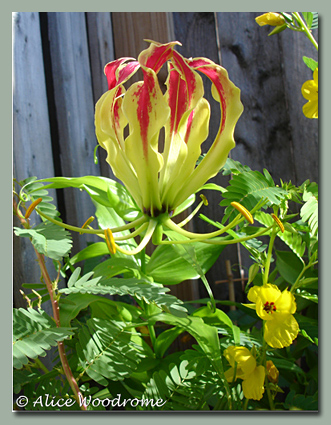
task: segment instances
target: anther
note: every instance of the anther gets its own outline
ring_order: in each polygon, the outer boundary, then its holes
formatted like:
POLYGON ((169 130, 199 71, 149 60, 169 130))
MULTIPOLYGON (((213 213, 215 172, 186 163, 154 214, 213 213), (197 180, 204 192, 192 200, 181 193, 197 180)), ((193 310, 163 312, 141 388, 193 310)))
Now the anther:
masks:
POLYGON ((204 196, 206 195, 200 194, 200 197, 202 201, 205 206, 208 206, 208 201, 206 197, 204 196))
POLYGON ((42 198, 39 198, 31 204, 27 210, 25 214, 25 218, 28 219, 32 212, 35 208, 42 200, 42 198))
MULTIPOLYGON (((82 226, 81 228, 84 229, 94 220, 94 217, 92 216, 88 218, 82 226)), ((82 234, 83 234, 83 232, 79 233, 82 234)))
POLYGON ((263 309, 268 313, 272 314, 272 313, 276 311, 276 307, 274 303, 274 302, 269 303, 268 300, 264 305, 263 309))
POLYGON ((280 220, 275 214, 271 214, 272 217, 280 229, 283 234, 285 230, 283 223, 280 220))
POLYGON ((111 254, 115 254, 116 252, 116 246, 114 238, 112 233, 110 229, 108 228, 104 230, 105 240, 108 248, 111 254))
POLYGON ((231 202, 231 205, 241 213, 247 220, 249 222, 252 224, 254 223, 254 221, 251 213, 243 206, 240 203, 236 202, 231 202))

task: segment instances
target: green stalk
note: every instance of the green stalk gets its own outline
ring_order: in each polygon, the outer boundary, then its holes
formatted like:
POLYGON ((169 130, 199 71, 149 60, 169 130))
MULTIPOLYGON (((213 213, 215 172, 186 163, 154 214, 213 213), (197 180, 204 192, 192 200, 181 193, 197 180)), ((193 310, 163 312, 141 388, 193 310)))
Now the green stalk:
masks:
POLYGON ((267 344, 264 338, 265 322, 264 320, 263 323, 263 337, 262 356, 262 364, 265 368, 265 385, 267 393, 270 409, 271 410, 275 410, 274 402, 272 397, 269 385, 269 382, 267 374, 266 360, 266 356, 267 344))
POLYGON ((294 17, 295 17, 299 24, 301 28, 301 29, 312 43, 317 50, 318 52, 318 44, 315 39, 306 25, 305 21, 304 21, 299 13, 300 12, 293 12, 294 17))
POLYGON ((270 237, 269 245, 268 249, 268 253, 265 265, 265 270, 263 276, 263 284, 267 284, 268 282, 270 267, 271 260, 272 256, 272 252, 275 238, 277 234, 278 231, 276 227, 274 225, 270 227, 274 227, 273 231, 270 237))
MULTIPOLYGON (((42 212, 39 209, 35 208, 35 209, 38 214, 46 219, 51 222, 63 228, 80 233, 93 234, 104 234, 104 230, 102 229, 95 230, 93 229, 82 229, 82 228, 66 224, 57 220, 56 220, 42 212)), ((115 233, 130 229, 144 223, 147 220, 145 216, 143 216, 128 224, 111 229, 112 233, 115 233)))

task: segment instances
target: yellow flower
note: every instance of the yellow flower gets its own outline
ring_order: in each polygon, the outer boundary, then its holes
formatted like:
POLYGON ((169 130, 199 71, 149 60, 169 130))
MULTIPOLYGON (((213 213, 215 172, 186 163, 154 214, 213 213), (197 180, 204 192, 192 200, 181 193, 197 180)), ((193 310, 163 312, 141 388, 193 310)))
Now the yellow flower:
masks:
POLYGON ((255 18, 256 21, 258 25, 262 26, 266 25, 275 26, 280 26, 284 24, 285 23, 285 19, 284 18, 281 14, 277 13, 268 12, 255 18))
POLYGON ((308 118, 318 118, 318 68, 316 68, 313 73, 313 80, 309 80, 304 83, 301 89, 303 97, 309 101, 303 106, 303 111, 304 115, 308 118))
POLYGON ((224 352, 224 356, 229 362, 231 367, 225 373, 225 377, 229 383, 239 378, 243 380, 242 386, 245 398, 249 399, 259 400, 263 397, 264 390, 265 368, 262 366, 257 366, 255 358, 251 352, 251 351, 244 347, 229 346, 224 352))
POLYGON ((277 383, 278 381, 279 375, 279 371, 271 360, 268 360, 266 363, 267 374, 269 381, 273 383, 277 383))
POLYGON ((268 284, 261 286, 255 286, 250 289, 248 293, 248 300, 256 304, 249 307, 255 308, 258 316, 265 321, 264 334, 265 341, 273 348, 281 348, 289 346, 297 336, 299 329, 298 324, 293 315, 296 310, 296 303, 293 294, 285 289, 282 293, 276 285, 268 284))

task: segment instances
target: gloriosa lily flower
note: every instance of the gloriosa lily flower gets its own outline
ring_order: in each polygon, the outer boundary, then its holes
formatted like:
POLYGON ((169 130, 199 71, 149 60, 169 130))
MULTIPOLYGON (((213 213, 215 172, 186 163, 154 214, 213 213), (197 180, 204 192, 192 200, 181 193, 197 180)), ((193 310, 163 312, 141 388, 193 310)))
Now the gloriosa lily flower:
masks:
MULTIPOLYGON (((234 129, 243 109, 240 99, 240 90, 230 81, 226 70, 208 59, 202 57, 186 59, 173 48, 181 43, 176 41, 163 44, 150 40, 150 46, 139 54, 138 61, 131 58, 121 58, 107 64, 105 70, 109 90, 103 94, 96 105, 95 116, 96 135, 99 143, 107 152, 107 159, 116 177, 122 181, 145 217, 138 223, 146 226, 141 228, 146 231, 145 243, 150 238, 158 224, 165 224, 168 228, 178 231, 179 227, 170 219, 178 207, 201 188, 205 182, 215 175, 225 163, 229 152, 235 146, 234 129), (210 105, 204 97, 203 81, 197 71, 207 76, 212 81, 212 96, 219 102, 221 110, 221 118, 218 132, 209 150, 199 164, 196 165, 201 153, 201 146, 208 136, 210 115, 210 105), (157 74, 166 62, 168 67, 167 90, 163 95, 158 81, 157 74), (143 81, 135 82, 126 90, 123 86, 139 69, 143 72, 143 81), (160 133, 164 127, 164 145, 162 149, 160 133), (125 129, 128 125, 129 134, 125 137, 125 129)), ((180 233, 187 237, 200 238, 198 235, 180 229, 180 233)), ((201 236, 205 239, 224 233, 220 231, 201 236)))
POLYGON ((171 213, 190 195, 195 192, 224 165, 229 152, 235 145, 233 137, 234 127, 243 109, 240 99, 240 90, 231 83, 225 69, 205 58, 185 59, 173 49, 179 42, 163 44, 151 42, 150 47, 139 54, 138 61, 122 58, 107 64, 105 68, 109 90, 97 102, 95 116, 96 133, 99 143, 108 153, 107 160, 116 175, 125 185, 142 211, 152 217, 165 213, 171 213), (218 133, 212 146, 206 156, 196 168, 196 163, 201 153, 201 145, 207 137, 210 114, 210 106, 205 98, 202 78, 196 71, 206 74, 213 83, 213 95, 220 104, 222 112, 222 116, 218 133), (158 72, 167 60, 169 75, 166 83, 167 91, 163 96, 157 77, 158 72), (143 71, 144 80, 133 84, 126 92, 123 85, 139 68, 143 71), (160 130, 166 128, 163 153, 159 146, 160 130), (124 140, 124 128, 129 124, 129 134, 124 140))
POLYGON ((281 348, 289 346, 298 335, 299 327, 297 322, 293 315, 296 310, 296 303, 293 294, 287 290, 281 292, 277 286, 272 284, 268 284, 260 286, 255 286, 250 289, 247 296, 249 301, 256 304, 245 305, 256 310, 257 315, 264 321, 264 339, 272 348, 281 348))
POLYGON ((301 90, 304 98, 309 101, 303 106, 303 111, 304 115, 308 118, 314 119, 318 118, 318 68, 316 68, 313 73, 313 80, 309 80, 304 83, 301 90))
POLYGON ((225 373, 225 377, 228 382, 233 382, 238 378, 243 380, 242 385, 244 396, 248 399, 260 400, 262 398, 264 391, 265 369, 262 365, 257 366, 256 360, 253 354, 248 348, 240 346, 230 346, 223 352, 231 367, 225 373))

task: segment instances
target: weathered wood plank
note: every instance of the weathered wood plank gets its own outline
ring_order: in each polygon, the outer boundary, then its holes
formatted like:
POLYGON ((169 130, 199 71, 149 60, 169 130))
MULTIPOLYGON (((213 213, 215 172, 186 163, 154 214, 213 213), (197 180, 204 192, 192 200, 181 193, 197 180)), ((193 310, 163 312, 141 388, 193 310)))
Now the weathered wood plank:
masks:
MULTIPOLYGON (((104 74, 104 68, 107 63, 115 59, 114 53, 111 18, 110 13, 98 12, 88 12, 86 15, 90 60, 94 105, 98 100, 102 94, 108 90, 107 80, 104 74)), ((115 179, 115 178, 110 167, 106 161, 106 150, 99 148, 97 154, 99 161, 101 173, 104 176, 115 179)))
MULTIPOLYGON (((61 165, 63 175, 67 177, 77 177, 87 175, 100 175, 100 166, 94 164, 93 154, 96 143, 94 124, 94 106, 85 20, 85 14, 81 12, 66 13, 62 12, 48 12, 48 22, 56 111, 58 126, 61 165)), ((82 225, 87 218, 95 213, 95 209, 87 194, 76 190, 66 189, 64 193, 66 206, 66 218, 68 222, 77 225, 82 225)), ((95 241, 95 237, 90 237, 73 235, 76 250, 83 248, 86 241, 95 241)))
MULTIPOLYGON (((140 52, 148 47, 148 43, 143 40, 150 39, 162 43, 166 43, 174 39, 173 30, 172 17, 170 13, 158 12, 112 12, 112 22, 114 33, 114 42, 115 58, 125 56, 137 58, 140 52)), ((160 84, 164 83, 168 73, 165 69, 161 69, 159 73, 160 84)), ((141 79, 141 73, 139 72, 131 78, 133 82, 141 79)))
POLYGON ((222 57, 222 64, 229 70, 230 76, 241 89, 245 110, 238 124, 236 134, 237 147, 232 151, 233 158, 261 171, 265 166, 275 179, 292 180, 293 183, 302 183, 303 177, 298 178, 298 170, 304 168, 307 178, 317 179, 316 173, 309 171, 309 167, 316 169, 318 155, 317 146, 317 124, 304 117, 301 109, 304 102, 301 93, 301 87, 309 71, 303 63, 302 58, 307 47, 311 50, 308 40, 301 34, 288 30, 276 35, 269 37, 270 27, 259 27, 254 20, 260 13, 217 13, 218 27, 222 57), (306 143, 313 144, 313 149, 305 150, 300 154, 301 146, 306 143))
MULTIPOLYGON (((306 118, 302 112, 302 107, 307 101, 302 97, 301 90, 302 84, 307 80, 312 79, 312 71, 303 63, 302 56, 306 56, 318 60, 318 55, 316 50, 310 41, 302 34, 292 31, 286 31, 278 35, 283 58, 284 88, 289 114, 289 123, 293 140, 293 151, 292 156, 294 159, 295 183, 300 184, 309 179, 315 182, 319 182, 319 150, 318 127, 318 120, 306 118)), ((318 30, 313 30, 314 37, 318 42, 318 30)))
MULTIPOLYGON (((32 176, 40 178, 52 177, 54 174, 51 139, 48 112, 39 20, 39 13, 21 12, 13 14, 13 157, 14 177, 19 181, 32 176)), ((40 269, 35 260, 35 254, 29 239, 14 237, 14 293, 14 307, 22 307, 27 305, 19 293, 22 283, 29 283, 40 282, 40 269)), ((56 195, 54 190, 48 192, 56 204, 56 195)), ((14 225, 19 227, 19 222, 15 218, 14 225)), ((31 216, 32 220, 37 220, 36 216, 31 216)), ((52 274, 53 266, 51 263, 50 272, 52 274)))

